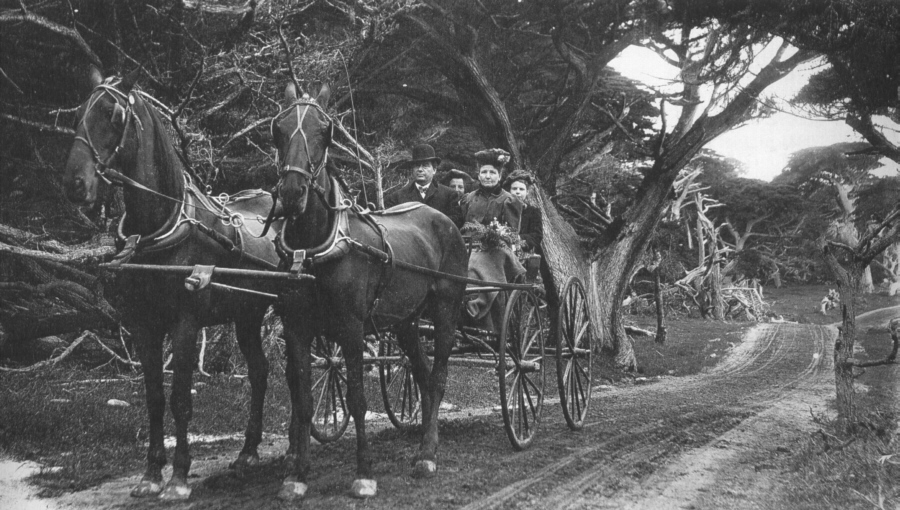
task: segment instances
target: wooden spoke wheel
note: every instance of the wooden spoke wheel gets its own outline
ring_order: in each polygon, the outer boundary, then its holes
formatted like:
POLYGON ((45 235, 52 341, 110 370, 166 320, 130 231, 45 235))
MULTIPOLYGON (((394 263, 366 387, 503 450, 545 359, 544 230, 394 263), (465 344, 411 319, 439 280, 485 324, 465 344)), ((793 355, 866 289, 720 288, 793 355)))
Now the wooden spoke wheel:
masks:
POLYGON ((558 320, 556 355, 558 385, 562 409, 568 426, 573 430, 580 430, 583 426, 590 402, 592 389, 592 359, 594 330, 591 323, 585 291, 578 277, 571 277, 567 282, 561 296, 558 320))
POLYGON ((396 343, 396 337, 387 333, 379 344, 379 357, 394 356, 400 356, 400 360, 391 362, 379 361, 379 377, 384 406, 387 415, 392 424, 397 428, 404 431, 416 428, 422 421, 419 390, 414 380, 410 361, 396 343))
POLYGON ((529 446, 535 436, 541 418, 544 396, 545 377, 544 364, 544 341, 545 333, 543 329, 539 300, 533 292, 515 290, 510 295, 506 308, 500 336, 498 373, 499 379, 501 405, 505 429, 511 443, 516 450, 522 450, 529 446))
POLYGON ((348 427, 350 417, 347 401, 347 384, 345 363, 341 349, 336 343, 329 341, 320 335, 313 340, 312 350, 312 393, 314 408, 311 426, 311 435, 322 444, 334 441, 341 437, 348 427))

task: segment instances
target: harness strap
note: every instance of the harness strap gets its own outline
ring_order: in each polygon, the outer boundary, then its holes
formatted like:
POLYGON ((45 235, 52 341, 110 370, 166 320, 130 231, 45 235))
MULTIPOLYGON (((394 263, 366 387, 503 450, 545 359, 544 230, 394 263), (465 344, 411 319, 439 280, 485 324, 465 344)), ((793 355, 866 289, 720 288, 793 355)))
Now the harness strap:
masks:
MULTIPOLYGON (((375 291, 374 299, 368 311, 368 317, 373 317, 380 303, 380 297, 392 281, 395 268, 393 250, 387 239, 384 235, 384 231, 379 228, 378 231, 382 240, 382 244, 388 260, 383 265, 382 276, 379 281, 375 291)), ((374 318, 373 320, 373 328, 374 326, 374 318)))
MULTIPOLYGON (((497 287, 506 290, 526 290, 533 289, 535 285, 529 284, 513 284, 502 282, 493 282, 458 276, 432 269, 405 262, 401 260, 396 260, 392 263, 398 268, 456 282, 476 285, 497 287)), ((390 262, 391 256, 385 252, 359 242, 354 239, 348 239, 347 241, 351 247, 381 262, 386 264, 390 262)))

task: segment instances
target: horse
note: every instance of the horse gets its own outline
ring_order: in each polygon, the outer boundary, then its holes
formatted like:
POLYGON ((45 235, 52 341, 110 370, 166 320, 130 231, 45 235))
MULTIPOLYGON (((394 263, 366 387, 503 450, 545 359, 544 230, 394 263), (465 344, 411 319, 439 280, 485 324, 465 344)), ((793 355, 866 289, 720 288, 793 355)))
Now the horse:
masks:
MULTIPOLYGON (((135 87, 136 72, 122 79, 104 78, 95 67, 91 72, 92 93, 77 111, 76 137, 68 155, 63 182, 71 201, 91 205, 97 198, 98 181, 124 185, 125 213, 118 227, 119 241, 126 246, 116 259, 119 263, 131 260, 145 264, 173 266, 198 265, 248 269, 276 269, 279 260, 273 244, 274 234, 256 239, 263 227, 239 220, 267 214, 273 203, 272 195, 260 191, 241 195, 246 199, 231 203, 211 200, 188 177, 157 111, 135 87)), ((190 293, 183 278, 170 273, 125 273, 117 280, 124 300, 124 319, 134 337, 143 369, 149 418, 149 443, 146 472, 130 494, 135 497, 158 496, 165 500, 189 499, 191 490, 187 482, 191 461, 187 432, 192 413, 191 388, 197 335, 200 328, 234 321, 239 347, 247 362, 251 393, 251 403, 243 448, 231 466, 239 470, 259 462, 257 447, 261 441, 263 406, 267 385, 268 365, 260 337, 261 324, 270 302, 265 296, 215 291, 209 287, 190 293), (165 398, 163 375, 163 339, 168 333, 173 347, 173 379, 169 405, 177 428, 172 478, 162 487, 162 467, 167 463, 163 425, 165 398)), ((238 287, 265 290, 271 283, 237 276, 228 282, 238 287)))
POLYGON ((348 407, 356 426, 357 468, 350 495, 365 498, 377 493, 377 482, 373 478, 366 431, 362 365, 365 336, 393 326, 400 345, 411 362, 413 374, 421 395, 422 437, 419 450, 413 460, 415 476, 435 476, 438 439, 438 413, 447 378, 447 364, 465 290, 467 251, 458 229, 448 217, 425 205, 402 204, 377 216, 357 208, 345 195, 342 184, 333 176, 327 160, 333 124, 325 109, 331 91, 324 85, 314 99, 304 93, 300 98, 292 83, 285 88, 286 105, 272 121, 272 134, 280 159, 278 192, 287 219, 278 241, 279 251, 295 270, 313 273, 315 283, 283 299, 282 321, 284 326, 294 417, 291 424, 292 447, 288 472, 279 495, 283 499, 302 498, 307 490, 306 480, 310 468, 309 437, 312 398, 310 392, 310 343, 318 333, 342 346, 347 365, 348 407), (414 321, 426 311, 434 323, 435 338, 431 368, 419 341, 414 321))

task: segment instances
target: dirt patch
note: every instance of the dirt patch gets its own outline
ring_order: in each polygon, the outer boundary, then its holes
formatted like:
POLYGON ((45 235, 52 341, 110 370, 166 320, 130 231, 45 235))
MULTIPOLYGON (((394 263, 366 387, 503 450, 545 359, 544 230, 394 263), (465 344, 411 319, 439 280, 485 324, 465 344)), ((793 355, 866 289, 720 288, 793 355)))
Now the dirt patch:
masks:
MULTIPOLYGON (((585 430, 577 433, 567 430, 558 405, 548 402, 535 445, 524 452, 513 452, 506 439, 500 416, 493 407, 472 408, 443 414, 438 477, 430 480, 412 479, 409 463, 418 446, 419 435, 399 433, 384 420, 371 421, 371 442, 380 494, 371 500, 359 501, 347 497, 356 454, 352 433, 336 443, 315 446, 309 491, 304 508, 535 508, 745 508, 780 507, 784 459, 791 455, 799 438, 807 437, 811 424, 811 413, 826 413, 826 403, 833 394, 831 352, 835 328, 821 325, 776 323, 756 326, 742 341, 729 346, 721 363, 694 376, 657 378, 640 385, 614 386, 598 379, 585 430)), ((283 471, 278 457, 287 449, 284 437, 268 435, 261 452, 264 461, 239 480, 226 466, 239 449, 235 440, 195 446, 191 484, 194 490, 191 502, 171 505, 129 498, 128 494, 138 475, 117 479, 92 490, 77 492, 51 501, 63 508, 204 508, 288 507, 276 499, 283 471)), ((886 312, 859 316, 859 323, 868 327, 900 313, 900 306, 886 312)), ((547 390, 549 398, 556 392, 552 384, 547 390)))

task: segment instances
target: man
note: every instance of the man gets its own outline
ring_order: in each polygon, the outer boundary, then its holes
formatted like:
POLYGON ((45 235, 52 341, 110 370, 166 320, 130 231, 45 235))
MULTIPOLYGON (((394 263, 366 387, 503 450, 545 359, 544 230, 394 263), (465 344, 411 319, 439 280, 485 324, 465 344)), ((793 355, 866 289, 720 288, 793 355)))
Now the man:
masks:
POLYGON ((389 208, 406 202, 421 202, 435 209, 449 217, 460 228, 462 224, 462 217, 459 206, 459 195, 453 190, 433 180, 437 166, 441 160, 435 156, 434 148, 427 144, 421 144, 413 147, 411 159, 403 163, 402 168, 410 170, 411 179, 409 183, 398 190, 388 195, 384 200, 385 208, 389 208))

